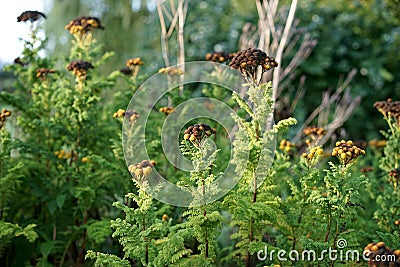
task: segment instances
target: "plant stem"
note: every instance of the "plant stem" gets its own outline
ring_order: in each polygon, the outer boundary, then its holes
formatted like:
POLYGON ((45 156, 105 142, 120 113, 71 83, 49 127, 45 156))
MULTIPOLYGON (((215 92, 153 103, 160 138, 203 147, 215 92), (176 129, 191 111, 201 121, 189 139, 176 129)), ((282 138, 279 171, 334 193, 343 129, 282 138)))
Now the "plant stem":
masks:
POLYGON ((328 217, 329 223, 328 221, 328 226, 325 236, 324 242, 326 243, 328 240, 331 228, 332 223, 331 212, 331 208, 329 203, 328 205, 328 211, 329 209, 328 217))

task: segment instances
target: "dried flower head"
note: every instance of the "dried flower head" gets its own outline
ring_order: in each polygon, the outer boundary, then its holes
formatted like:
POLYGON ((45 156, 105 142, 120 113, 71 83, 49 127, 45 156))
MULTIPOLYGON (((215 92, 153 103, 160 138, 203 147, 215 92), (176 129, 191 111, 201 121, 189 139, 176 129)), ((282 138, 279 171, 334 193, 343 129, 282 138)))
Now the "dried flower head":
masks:
POLYGON ((36 77, 39 78, 45 79, 49 73, 55 73, 55 71, 51 69, 44 68, 40 68, 38 69, 37 69, 36 73, 36 77))
POLYGON ((46 15, 41 12, 37 11, 24 11, 21 15, 17 17, 17 22, 21 22, 21 21, 25 22, 28 21, 33 22, 38 20, 41 18, 42 18, 46 19, 46 15))
POLYGON ((400 177, 400 169, 394 169, 389 172, 389 177, 388 182, 390 182, 394 187, 396 191, 398 184, 400 177))
POLYGON ((293 148, 296 148, 296 145, 285 139, 284 139, 280 141, 279 149, 280 149, 286 152, 290 152, 293 148))
POLYGON ((133 74, 132 68, 131 70, 129 67, 124 67, 126 68, 121 68, 119 71, 123 74, 128 76, 133 74))
POLYGON ((234 54, 230 63, 229 62, 229 66, 233 68, 241 71, 246 79, 250 78, 253 83, 257 85, 261 82, 261 77, 259 81, 257 77, 259 68, 261 68, 262 74, 267 71, 273 68, 278 66, 278 64, 273 57, 269 57, 266 53, 258 49, 248 48, 248 49, 240 51, 234 54))
POLYGON ((65 27, 71 34, 84 34, 93 30, 94 29, 104 29, 104 28, 101 24, 100 20, 98 18, 89 16, 81 16, 70 21, 65 27))
POLYGON ((216 130, 208 125, 203 123, 199 124, 194 124, 194 125, 187 128, 184 132, 184 140, 188 140, 193 143, 196 147, 200 147, 204 138, 209 137, 213 134, 215 134, 216 130))
POLYGON ((364 256, 368 257, 369 259, 368 265, 371 266, 387 266, 400 267, 400 250, 392 250, 388 247, 386 246, 384 242, 374 242, 369 244, 365 247, 363 252, 364 256))
POLYGON ((0 115, 0 129, 4 127, 7 117, 10 117, 12 113, 11 111, 6 109, 2 109, 0 115))
POLYGON ((137 58, 133 58, 128 60, 127 59, 126 66, 130 68, 134 66, 144 65, 144 63, 141 59, 140 57, 135 57, 137 58))
POLYGON ((354 145, 352 141, 351 140, 347 141, 341 140, 343 141, 338 141, 333 149, 332 154, 332 156, 337 156, 343 166, 348 164, 361 155, 365 154, 365 150, 362 149, 354 145))
POLYGON ((169 115, 170 113, 174 111, 173 107, 169 106, 168 107, 166 106, 164 107, 162 107, 158 110, 161 112, 165 114, 165 115, 169 115))
POLYGON ((389 98, 385 101, 379 101, 374 103, 374 107, 378 109, 378 111, 382 113, 385 118, 390 118, 390 117, 394 118, 398 125, 400 126, 400 101, 394 101, 390 98, 389 98))
POLYGON ((184 74, 184 71, 182 69, 174 67, 169 67, 167 68, 163 68, 159 69, 158 73, 164 74, 172 76, 176 76, 184 74))
POLYGON ((314 126, 310 126, 303 129, 303 133, 308 136, 321 136, 326 135, 326 130, 325 130, 321 127, 314 126))
POLYGON ((321 139, 322 137, 326 135, 326 130, 325 130, 321 127, 314 126, 310 126, 303 129, 303 134, 304 134, 310 138, 311 139, 306 139, 305 141, 308 147, 311 147, 316 146, 321 139))
POLYGON ((127 110, 124 115, 126 119, 127 119, 132 123, 134 123, 137 119, 138 117, 139 119, 139 113, 135 110, 127 110))
POLYGON ((376 148, 382 148, 386 146, 387 141, 385 140, 380 140, 372 139, 374 140, 370 140, 368 143, 369 146, 376 148))
POLYGON ((20 57, 16 57, 18 58, 15 58, 13 62, 16 64, 23 66, 24 66, 28 65, 28 63, 21 61, 20 57))
POLYGON ((306 153, 306 152, 302 154, 302 157, 306 159, 308 164, 310 164, 314 163, 316 159, 324 154, 324 152, 321 146, 316 146, 311 148, 310 147, 309 153, 306 153))
POLYGON ((117 109, 119 110, 113 114, 113 118, 115 118, 124 117, 125 115, 125 110, 121 109, 117 109))
POLYGON ((233 54, 231 54, 224 52, 213 52, 211 53, 207 53, 205 57, 206 60, 219 63, 223 63, 228 61, 229 59, 233 58, 233 54))
POLYGON ((78 77, 80 79, 85 79, 87 74, 87 71, 94 68, 92 64, 92 63, 81 60, 75 60, 77 61, 73 61, 67 66, 67 70, 70 71, 72 71, 74 75, 78 77))
POLYGON ((58 159, 71 159, 72 161, 76 161, 78 158, 78 154, 75 152, 71 150, 72 151, 67 152, 64 150, 57 150, 59 151, 55 151, 54 154, 58 159))
POLYGON ((135 175, 135 176, 138 180, 142 180, 151 173, 152 169, 153 166, 157 164, 156 163, 154 160, 149 161, 147 160, 143 160, 142 162, 135 164, 129 165, 128 169, 131 174, 135 175))
POLYGON ((360 168, 360 172, 363 173, 373 172, 374 170, 375 169, 371 166, 367 166, 360 168))

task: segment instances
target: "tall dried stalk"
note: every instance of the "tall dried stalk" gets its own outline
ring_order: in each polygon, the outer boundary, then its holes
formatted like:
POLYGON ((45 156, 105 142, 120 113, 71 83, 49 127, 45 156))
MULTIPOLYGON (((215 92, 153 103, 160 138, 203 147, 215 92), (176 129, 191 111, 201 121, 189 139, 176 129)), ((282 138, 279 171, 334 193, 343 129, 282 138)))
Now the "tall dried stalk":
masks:
MULTIPOLYGON (((242 35, 240 39, 240 49, 256 46, 270 55, 274 56, 279 65, 274 69, 273 76, 273 99, 276 100, 288 87, 291 76, 296 68, 308 58, 317 43, 317 40, 311 38, 310 34, 306 33, 304 28, 299 27, 299 21, 295 19, 295 12, 297 5, 297 0, 292 1, 288 12, 282 8, 278 8, 279 0, 271 0, 269 1, 255 0, 256 5, 259 18, 257 27, 248 23, 243 26, 242 31, 242 35), (282 65, 282 59, 290 53, 297 47, 299 42, 301 42, 295 54, 287 65, 282 65)), ((266 80, 272 78, 267 76, 263 78, 266 80)))
POLYGON ((352 97, 350 94, 351 87, 349 86, 357 72, 357 70, 353 68, 347 75, 344 81, 340 82, 334 93, 331 93, 329 89, 323 93, 321 104, 312 112, 302 125, 303 127, 299 131, 293 140, 294 143, 300 140, 302 133, 302 129, 308 126, 317 118, 318 126, 323 127, 327 130, 327 134, 321 140, 318 144, 322 145, 330 139, 336 130, 344 124, 361 101, 361 97, 352 97))
MULTIPOLYGON (((178 44, 178 50, 176 53, 177 62, 175 63, 185 72, 185 51, 183 33, 184 35, 184 26, 188 8, 188 0, 179 0, 176 7, 174 0, 167 1, 157 0, 157 9, 160 22, 161 32, 161 41, 162 53, 165 65, 166 68, 171 66, 170 56, 171 57, 175 54, 170 51, 170 44, 174 31, 176 34, 176 40, 178 44)), ((181 84, 183 83, 184 77, 184 72, 180 77, 181 84)), ((183 85, 180 86, 180 91, 184 90, 183 89, 183 85)), ((168 82, 170 85, 170 77, 168 77, 168 82)))

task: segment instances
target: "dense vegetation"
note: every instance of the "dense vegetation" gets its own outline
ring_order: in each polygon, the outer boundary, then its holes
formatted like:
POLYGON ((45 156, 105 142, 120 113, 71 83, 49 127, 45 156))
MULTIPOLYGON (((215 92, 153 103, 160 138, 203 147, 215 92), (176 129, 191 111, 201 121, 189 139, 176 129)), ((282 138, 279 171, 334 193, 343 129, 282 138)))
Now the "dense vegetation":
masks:
MULTIPOLYGON (((250 32, 257 37, 259 17, 266 10, 245 1, 170 1, 158 6, 149 1, 54 1, 53 10, 47 15, 33 11, 21 14, 20 19, 32 31, 24 40, 24 49, 15 62, 6 66, 1 76, 4 81, 0 93, 0 266, 275 266, 365 266, 367 261, 378 266, 400 266, 400 208, 398 187, 400 176, 400 113, 398 68, 400 56, 397 50, 400 39, 397 1, 302 1, 297 7, 295 20, 281 62, 276 63, 273 53, 240 47, 251 44, 250 32), (360 258, 324 257, 318 261, 303 261, 294 254, 269 257, 269 251, 315 251, 317 255, 332 249, 342 252, 357 252, 360 258), (179 141, 177 153, 193 167, 189 170, 180 169, 167 156, 161 136, 169 129, 175 129, 174 138, 179 141), (180 206, 161 200, 169 192, 158 181, 161 176, 188 193, 188 204, 180 206), (191 114, 199 106, 185 107, 184 103, 199 97, 208 100, 200 104, 211 116, 191 117, 180 125, 175 116, 191 114), (218 120, 223 115, 211 99, 219 100, 234 111, 227 115, 236 126, 229 129, 218 120), (279 93, 271 80, 278 66, 286 73, 294 58, 299 64, 279 80, 279 93), (182 85, 183 79, 197 81, 193 71, 198 67, 207 83, 193 82, 182 85), (227 179, 236 183, 225 192, 224 173, 229 165, 234 166, 227 179), (171 33, 159 46, 163 33, 161 13, 171 33), (156 92, 164 93, 149 110, 149 98, 156 92), (173 66, 179 62, 205 59, 209 62, 173 66), (42 40, 38 33, 45 26, 48 38, 42 40), (239 85, 238 90, 228 90, 227 85, 239 85), (308 56, 298 57, 295 51, 301 51, 308 56), (246 32, 244 25, 255 28, 246 32), (301 46, 308 42, 309 51, 301 46), (72 20, 62 21, 66 14, 72 20)), ((282 1, 276 14, 275 27, 283 30, 291 2, 282 1)))

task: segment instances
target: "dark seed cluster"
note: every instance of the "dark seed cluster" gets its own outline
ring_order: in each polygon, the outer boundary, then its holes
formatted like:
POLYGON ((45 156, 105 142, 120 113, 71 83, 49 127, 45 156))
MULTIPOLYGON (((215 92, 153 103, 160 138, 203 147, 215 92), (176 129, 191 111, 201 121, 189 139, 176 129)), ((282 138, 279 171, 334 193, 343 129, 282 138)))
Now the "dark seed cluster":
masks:
POLYGON ((384 117, 393 117, 397 122, 400 126, 400 101, 394 101, 390 98, 389 98, 385 101, 379 101, 374 103, 374 107, 378 109, 378 111, 382 113, 384 117))
POLYGON ((96 18, 97 17, 85 16, 81 16, 70 21, 65 27, 71 34, 84 34, 95 29, 104 29, 104 28, 101 24, 100 19, 96 18))
POLYGON ((14 63, 19 65, 24 66, 28 65, 28 63, 22 61, 20 57, 18 57, 14 59, 14 63))
POLYGON ((363 173, 367 173, 375 171, 373 170, 375 169, 371 166, 366 166, 361 168, 360 167, 360 172, 363 173))
POLYGON ((143 160, 142 162, 135 164, 129 166, 128 169, 130 173, 135 175, 137 179, 142 179, 150 174, 152 170, 152 167, 157 164, 156 163, 154 160, 149 161, 147 160, 143 160))
POLYGON ((375 243, 375 242, 367 245, 364 249, 363 253, 365 256, 369 258, 368 266, 383 266, 396 267, 400 267, 400 250, 392 250, 388 247, 386 246, 384 242, 379 242, 375 243))
POLYGON ((7 117, 10 117, 12 113, 11 111, 6 109, 2 109, 0 115, 0 129, 4 127, 7 117))
POLYGON ((184 140, 188 140, 192 142, 195 146, 199 147, 204 138, 209 137, 213 134, 216 134, 216 130, 215 129, 210 127, 209 125, 203 123, 201 124, 194 124, 194 125, 187 128, 184 132, 184 140))
POLYGON ((222 63, 226 62, 230 59, 233 58, 233 54, 231 54, 224 52, 213 52, 211 53, 207 53, 205 57, 206 60, 209 61, 220 63, 222 63))
POLYGON ((362 149, 354 145, 352 141, 351 140, 347 141, 341 140, 343 141, 340 141, 336 142, 336 146, 334 147, 332 152, 332 156, 337 156, 339 159, 342 165, 346 165, 350 163, 350 162, 358 157, 363 154, 365 154, 365 150, 362 149))
POLYGON ((259 81, 257 81, 257 75, 259 67, 261 66, 263 72, 267 71, 273 68, 278 66, 278 64, 273 57, 269 57, 266 53, 258 49, 248 48, 248 49, 240 51, 234 54, 230 63, 229 62, 229 66, 242 72, 246 78, 250 77, 255 84, 259 84, 259 81))
POLYGON ((45 18, 46 20, 46 15, 41 12, 37 11, 24 11, 21 15, 17 17, 17 22, 21 22, 21 21, 25 22, 28 21, 33 22, 38 20, 41 18, 45 18))
POLYGON ((161 112, 165 114, 165 115, 169 115, 170 113, 174 111, 173 107, 168 106, 168 107, 166 106, 164 107, 162 107, 158 110, 161 112))
POLYGON ((94 68, 92 64, 92 63, 81 60, 75 60, 77 61, 73 61, 67 66, 67 70, 70 71, 72 71, 74 75, 81 79, 85 79, 87 74, 87 71, 94 68))
POLYGON ((46 78, 49 73, 55 73, 55 71, 51 69, 43 68, 39 68, 36 72, 36 77, 39 78, 46 78))
POLYGON ((139 119, 139 113, 135 110, 127 110, 124 115, 125 118, 129 120, 129 121, 133 123, 134 122, 135 122, 138 117, 139 119))
POLYGON ((129 67, 124 67, 126 68, 121 68, 120 71, 121 73, 128 76, 133 74, 132 68, 131 70, 129 67))

